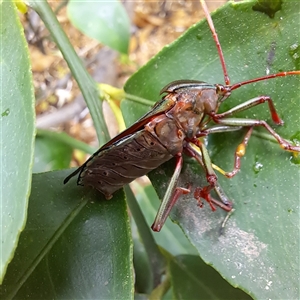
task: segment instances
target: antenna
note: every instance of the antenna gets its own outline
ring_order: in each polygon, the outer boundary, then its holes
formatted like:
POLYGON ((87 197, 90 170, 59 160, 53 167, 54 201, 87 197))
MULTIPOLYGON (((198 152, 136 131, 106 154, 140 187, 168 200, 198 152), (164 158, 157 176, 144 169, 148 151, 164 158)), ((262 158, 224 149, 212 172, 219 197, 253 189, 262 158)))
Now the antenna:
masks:
POLYGON ((205 2, 205 0, 199 0, 201 4, 207 21, 210 29, 212 33, 214 41, 215 41, 222 67, 224 75, 224 81, 226 85, 230 85, 230 79, 228 74, 226 65, 223 53, 220 42, 219 41, 218 36, 216 31, 209 11, 207 6, 205 2))

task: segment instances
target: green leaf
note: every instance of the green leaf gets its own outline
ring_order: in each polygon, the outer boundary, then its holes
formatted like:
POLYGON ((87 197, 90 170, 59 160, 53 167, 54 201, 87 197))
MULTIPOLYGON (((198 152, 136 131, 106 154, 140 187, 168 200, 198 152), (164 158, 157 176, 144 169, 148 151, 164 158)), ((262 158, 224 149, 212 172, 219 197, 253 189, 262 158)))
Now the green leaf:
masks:
MULTIPOLYGON (((224 234, 220 235, 220 229, 225 213, 219 209, 213 214, 207 204, 203 210, 198 207, 192 193, 180 199, 173 210, 172 217, 182 228, 203 259, 214 267, 233 285, 241 288, 257 298, 275 298, 294 299, 299 297, 299 226, 299 183, 300 169, 290 153, 284 151, 276 144, 258 135, 251 138, 240 172, 236 177, 230 180, 220 175, 219 182, 234 204, 236 211, 227 223, 224 234)), ((283 71, 300 69, 300 33, 299 29, 300 5, 299 1, 284 1, 281 8, 272 20, 266 14, 252 10, 254 2, 229 3, 215 13, 213 18, 219 37, 232 83, 283 71)), ((179 39, 156 55, 149 63, 130 78, 125 87, 127 93, 154 100, 159 100, 159 92, 164 85, 174 80, 183 79, 197 79, 212 83, 221 83, 225 81, 212 35, 205 21, 192 27, 179 39)), ((291 139, 299 134, 300 125, 299 114, 299 90, 300 76, 288 76, 265 81, 245 86, 233 92, 230 98, 222 104, 220 111, 225 111, 242 102, 260 95, 268 95, 272 97, 280 116, 285 122, 284 126, 274 126, 275 130, 285 138, 291 139)), ((229 172, 232 168, 235 149, 244 136, 245 130, 233 133, 222 133, 208 136, 208 148, 213 162, 229 172)), ((192 160, 185 158, 185 166, 180 178, 179 185, 186 187, 188 183, 192 183, 192 188, 207 185, 203 170, 192 160)), ((171 161, 149 175, 161 199, 175 167, 175 162, 171 161)), ((268 106, 264 104, 245 111, 236 116, 265 120, 273 126, 268 106)), ((131 125, 148 108, 125 101, 122 105, 126 121, 131 125)), ((255 132, 265 133, 265 128, 258 128, 255 132)))
MULTIPOLYGON (((162 274, 164 273, 166 262, 157 244, 156 244, 151 231, 149 228, 135 197, 130 187, 127 184, 124 188, 126 197, 126 201, 131 214, 133 217, 139 233, 143 245, 148 257, 148 259, 151 263, 151 271, 152 275, 149 279, 150 285, 157 286, 160 282, 162 274)), ((137 245, 137 243, 134 244, 137 245)), ((147 274, 147 272, 144 273, 147 274)))
POLYGON ((75 139, 63 132, 58 132, 47 130, 42 129, 38 129, 35 141, 35 150, 33 172, 35 173, 61 169, 68 168, 72 157, 72 150, 76 149, 92 154, 97 150, 85 143, 75 139))
MULTIPOLYGON (((196 254, 195 248, 191 244, 179 227, 177 226, 168 219, 165 224, 162 231, 158 234, 154 234, 154 238, 157 244, 165 249, 173 255, 186 254, 196 254)), ((149 185, 143 188, 137 185, 136 184, 137 195, 137 199, 145 217, 150 228, 154 221, 159 205, 159 199, 153 187, 149 185)))
POLYGON ((8 264, 12 257, 18 241, 19 235, 23 228, 26 221, 27 203, 30 191, 35 129, 34 94, 33 96, 32 80, 27 47, 22 28, 16 10, 15 5, 9 1, 2 1, 0 4, 1 15, 0 26, 1 50, 0 74, 1 90, 1 114, 0 118, 1 136, 1 200, 1 244, 0 283, 1 283, 8 264))
POLYGON ((281 9, 282 0, 258 0, 256 4, 253 6, 253 10, 258 11, 265 13, 270 17, 273 18, 275 14, 275 13, 281 9))
POLYGON ((122 191, 115 194, 113 201, 106 201, 95 191, 78 187, 74 189, 75 181, 73 180, 67 185, 63 186, 63 180, 70 171, 58 171, 33 175, 32 192, 30 198, 27 224, 21 236, 15 257, 10 264, 3 284, 0 291, 1 299, 28 299, 80 299, 128 299, 132 298, 133 292, 132 245, 126 205, 122 191))
POLYGON ((129 32, 130 26, 129 19, 121 2, 117 1, 95 1, 87 3, 80 1, 70 0, 68 6, 68 16, 72 23, 81 31, 88 36, 93 38, 115 50, 127 54, 128 52, 129 36, 130 36, 129 32))
POLYGON ((43 172, 62 169, 69 167, 72 156, 72 148, 64 143, 50 137, 37 136, 35 142, 35 153, 33 171, 35 173, 43 172))
POLYGON ((97 149, 92 147, 85 143, 74 138, 73 138, 64 132, 57 132, 49 130, 41 129, 37 129, 37 137, 46 138, 47 138, 56 142, 59 142, 64 144, 74 149, 76 149, 80 150, 89 154, 93 154, 97 149))
MULTIPOLYGON (((148 294, 152 291, 153 287, 153 264, 150 264, 150 260, 146 248, 142 242, 136 225, 132 220, 131 229, 132 227, 133 249, 133 259, 135 275, 135 293, 143 293, 148 294)), ((135 299, 137 298, 135 294, 135 299)))
POLYGON ((186 255, 182 255, 170 259, 169 270, 170 277, 173 288, 173 299, 225 299, 240 299, 238 300, 246 299, 250 300, 252 298, 240 290, 234 288, 230 285, 212 268, 204 263, 198 256, 186 255))

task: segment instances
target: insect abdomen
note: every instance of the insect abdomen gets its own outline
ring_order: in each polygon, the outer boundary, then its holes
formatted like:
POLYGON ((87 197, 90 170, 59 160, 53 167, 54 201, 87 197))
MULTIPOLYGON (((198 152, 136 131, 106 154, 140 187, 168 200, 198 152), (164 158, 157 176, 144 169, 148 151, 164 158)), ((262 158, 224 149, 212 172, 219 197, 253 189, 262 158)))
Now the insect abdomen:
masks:
POLYGON ((114 192, 135 179, 148 173, 170 159, 172 156, 170 153, 152 134, 145 130, 141 130, 133 135, 126 137, 107 148, 100 151, 88 160, 79 175, 78 184, 86 186, 92 186, 104 194, 107 199, 111 198, 114 192))

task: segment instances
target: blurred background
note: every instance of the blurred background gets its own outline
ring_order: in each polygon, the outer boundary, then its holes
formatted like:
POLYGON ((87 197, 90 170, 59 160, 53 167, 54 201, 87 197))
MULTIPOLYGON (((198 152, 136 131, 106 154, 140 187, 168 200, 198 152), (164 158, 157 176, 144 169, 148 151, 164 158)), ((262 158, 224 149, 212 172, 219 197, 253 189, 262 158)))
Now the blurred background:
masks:
MULTIPOLYGON (((22 15, 22 21, 29 46, 34 82, 36 102, 37 124, 38 131, 36 141, 34 173, 58 169, 62 169, 82 164, 87 158, 87 154, 76 150, 73 154, 73 149, 55 139, 51 138, 43 129, 50 129, 60 132, 64 131, 69 135, 96 148, 99 146, 91 118, 85 103, 76 82, 72 76, 67 65, 41 20, 33 10, 29 10, 26 14, 22 15)), ((115 87, 122 88, 127 79, 165 46, 177 38, 191 26, 204 18, 199 1, 122 1, 130 23, 130 30, 128 53, 121 53, 106 46, 80 32, 69 19, 73 19, 67 2, 52 1, 51 6, 77 53, 92 76, 99 83, 105 83, 115 87)), ((104 112, 106 120, 109 124, 110 136, 116 135, 120 130, 108 105, 104 102, 104 112)), ((214 10, 226 1, 207 1, 210 11, 214 10)), ((87 15, 83 19, 87 21, 91 18, 87 15)))

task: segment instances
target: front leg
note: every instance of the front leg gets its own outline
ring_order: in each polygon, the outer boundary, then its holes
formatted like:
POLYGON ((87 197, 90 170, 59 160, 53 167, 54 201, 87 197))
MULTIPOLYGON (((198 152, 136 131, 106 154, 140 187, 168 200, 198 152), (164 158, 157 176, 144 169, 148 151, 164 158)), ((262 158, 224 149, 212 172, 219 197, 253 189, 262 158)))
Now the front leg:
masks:
POLYGON ((216 209, 214 205, 218 206, 226 211, 232 211, 232 204, 218 183, 216 174, 213 169, 213 166, 210 159, 206 148, 199 140, 195 139, 185 145, 185 153, 190 156, 195 158, 199 164, 203 167, 206 172, 206 177, 209 185, 202 188, 196 188, 194 194, 194 198, 197 200, 200 207, 202 206, 201 198, 205 199, 209 204, 213 211, 216 209), (211 190, 215 190, 221 201, 214 199, 210 194, 211 190), (197 145, 198 149, 193 146, 193 144, 197 145))
POLYGON ((239 105, 238 105, 223 113, 218 114, 214 113, 210 114, 211 118, 222 128, 223 125, 226 131, 230 131, 226 126, 235 128, 242 127, 247 127, 249 128, 243 140, 236 149, 235 154, 235 160, 234 169, 230 172, 225 172, 220 169, 218 169, 222 174, 229 178, 235 176, 240 169, 240 160, 245 154, 247 145, 251 135, 254 126, 262 126, 266 128, 269 132, 278 142, 280 146, 283 150, 288 151, 295 153, 300 153, 300 146, 294 145, 284 139, 271 128, 269 124, 262 120, 249 119, 235 118, 226 118, 238 112, 240 112, 263 103, 268 102, 271 115, 274 122, 279 125, 283 125, 283 122, 277 113, 273 102, 271 98, 267 96, 260 96, 247 101, 239 105))
POLYGON ((262 126, 267 130, 268 130, 271 135, 277 140, 281 148, 286 151, 298 153, 300 152, 300 146, 296 146, 284 139, 277 133, 273 130, 269 124, 262 120, 251 119, 237 118, 225 118, 223 119, 216 119, 215 122, 225 125, 232 126, 252 127, 257 126, 262 126))
POLYGON ((278 125, 283 125, 283 121, 279 116, 276 110, 272 99, 268 96, 259 96, 242 103, 238 105, 223 113, 217 114, 215 113, 211 114, 212 119, 217 123, 219 123, 218 120, 223 119, 232 115, 238 112, 240 112, 263 103, 268 102, 269 108, 273 122, 278 125))
POLYGON ((190 192, 190 190, 185 188, 179 187, 177 187, 178 180, 180 175, 183 163, 183 159, 181 153, 180 153, 176 155, 176 166, 168 187, 163 199, 161 203, 153 224, 151 227, 153 231, 155 231, 159 232, 164 224, 172 208, 178 199, 182 194, 186 194, 190 192))

